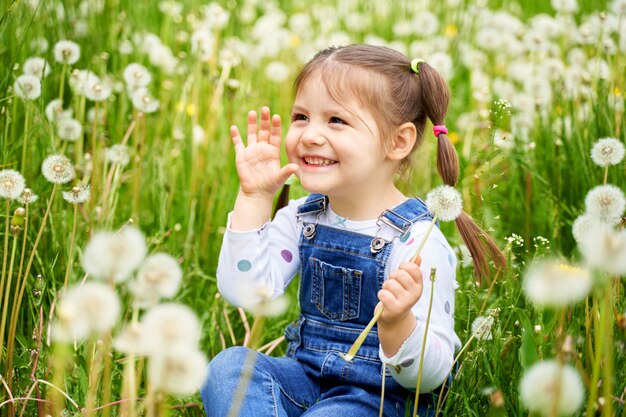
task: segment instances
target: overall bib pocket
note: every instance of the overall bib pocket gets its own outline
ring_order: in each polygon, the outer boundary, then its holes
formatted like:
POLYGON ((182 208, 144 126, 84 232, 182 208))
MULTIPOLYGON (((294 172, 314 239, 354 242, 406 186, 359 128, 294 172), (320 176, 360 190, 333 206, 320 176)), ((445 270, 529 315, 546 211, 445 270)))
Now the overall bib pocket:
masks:
POLYGON ((311 266, 312 280, 311 303, 315 305, 321 314, 330 319, 342 321, 352 320, 358 318, 360 310, 361 286, 363 273, 359 270, 331 265, 312 257, 309 260, 311 266))

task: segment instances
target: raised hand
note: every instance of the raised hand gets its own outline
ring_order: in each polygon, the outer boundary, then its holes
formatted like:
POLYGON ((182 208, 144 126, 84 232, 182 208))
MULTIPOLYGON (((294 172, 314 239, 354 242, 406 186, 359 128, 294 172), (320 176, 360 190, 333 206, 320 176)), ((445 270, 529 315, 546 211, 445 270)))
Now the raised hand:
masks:
POLYGON ((280 156, 280 150, 282 130, 280 115, 275 115, 270 119, 270 108, 265 106, 261 109, 260 122, 257 129, 257 114, 254 110, 248 113, 247 146, 243 142, 237 126, 231 126, 230 132, 234 146, 236 157, 236 164, 242 192, 247 197, 271 199, 291 174, 297 171, 297 164, 291 164, 281 167, 280 156))

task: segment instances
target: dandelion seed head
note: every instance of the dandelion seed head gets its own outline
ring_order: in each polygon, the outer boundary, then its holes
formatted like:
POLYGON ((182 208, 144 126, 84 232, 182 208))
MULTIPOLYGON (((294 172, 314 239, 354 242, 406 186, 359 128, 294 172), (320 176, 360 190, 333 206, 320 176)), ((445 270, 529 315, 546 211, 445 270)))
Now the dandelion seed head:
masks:
POLYGON ((593 146, 591 152, 591 157, 594 163, 602 167, 605 167, 609 165, 617 165, 623 160, 625 153, 625 146, 616 138, 601 138, 593 146))
POLYGON ((150 95, 150 94, 146 88, 140 88, 132 93, 131 98, 134 107, 138 110, 144 113, 152 113, 156 111, 159 107, 159 101, 150 95))
POLYGON ((145 339, 144 338, 145 345, 149 350, 150 354, 160 354, 179 345, 195 348, 200 340, 201 332, 200 324, 194 312, 188 307, 179 303, 161 303, 147 311, 142 318, 142 323, 145 339))
POLYGON ((62 40, 57 42, 54 46, 53 50, 55 61, 62 64, 72 65, 76 63, 80 57, 80 46, 76 43, 72 41, 66 40, 62 40))
POLYGON ((183 275, 182 270, 178 262, 171 256, 165 253, 156 253, 147 257, 142 263, 139 268, 136 281, 133 282, 131 288, 136 301, 143 305, 151 306, 157 303, 160 298, 171 298, 178 292, 183 275))
POLYGON ((75 170, 70 160, 66 157, 62 155, 57 154, 46 157, 42 164, 42 172, 45 178, 50 182, 60 184, 66 183, 72 180, 75 175, 75 170))
POLYGON ((190 395, 196 392, 201 386, 205 379, 208 362, 205 355, 194 348, 186 346, 177 346, 161 354, 151 356, 148 365, 148 379, 155 390, 166 393, 176 395, 190 395))
POLYGON ((593 278, 589 271, 576 266, 567 264, 555 259, 540 261, 532 265, 528 270, 525 275, 522 288, 527 298, 535 305, 541 307, 557 307, 566 306, 577 302, 585 298, 589 293, 593 284, 593 278))
POLYGON ((512 150, 515 146, 515 142, 513 136, 510 132, 503 131, 497 128, 494 134, 494 146, 500 149, 507 151, 512 150))
POLYGON ((106 149, 106 158, 109 163, 114 163, 118 164, 123 167, 127 165, 130 161, 130 157, 129 150, 128 146, 120 144, 116 144, 111 146, 112 147, 106 149))
POLYGON ((122 328, 118 335, 113 342, 113 347, 116 351, 124 353, 133 353, 137 355, 142 355, 147 354, 147 350, 144 344, 143 331, 143 327, 141 323, 135 322, 131 322, 122 328))
POLYGON ((108 83, 97 77, 90 77, 86 82, 84 88, 84 94, 86 98, 92 101, 97 102, 101 102, 107 100, 110 96, 112 92, 112 88, 108 83))
POLYGON ((71 118, 65 118, 58 121, 57 126, 57 134, 60 139, 70 142, 74 142, 81 138, 83 133, 83 129, 81 124, 78 120, 71 118))
POLYGON ((68 202, 72 204, 82 204, 89 200, 90 194, 90 188, 87 184, 87 186, 79 186, 73 187, 71 191, 63 192, 63 198, 68 202))
POLYGON ((73 111, 70 109, 64 110, 62 106, 62 101, 59 99, 55 99, 50 101, 47 105, 45 109, 45 113, 48 120, 52 122, 61 120, 72 117, 73 111))
POLYGON ((69 80, 69 84, 76 94, 82 96, 86 96, 88 87, 92 85, 97 84, 100 80, 96 74, 89 70, 84 70, 74 69, 71 74, 69 80))
POLYGON ((151 73, 149 71, 146 67, 140 64, 136 63, 131 63, 124 68, 123 77, 125 82, 129 87, 133 88, 144 87, 148 85, 152 79, 151 73))
POLYGON ((617 230, 606 224, 601 224, 590 230, 586 236, 579 244, 582 253, 590 265, 601 271, 611 274, 622 275, 626 275, 626 229, 617 230))
POLYGON ((3 198, 11 200, 18 199, 22 193, 25 189, 25 179, 18 171, 10 169, 6 169, 4 170, 0 170, 0 198, 3 198))
POLYGON ((54 340, 62 342, 69 342, 75 339, 82 340, 92 334, 98 335, 111 330, 118 320, 121 309, 121 303, 115 291, 105 284, 96 282, 87 282, 69 288, 62 296, 58 309, 58 314, 52 335, 54 340))
POLYGON ((289 305, 289 299, 282 295, 278 295, 266 285, 260 284, 252 284, 246 283, 241 285, 236 304, 256 315, 261 316, 272 317, 277 316, 285 312, 289 305))
POLYGON ((268 63, 265 70, 265 74, 268 79, 276 83, 281 83, 287 80, 290 74, 290 71, 288 66, 282 62, 276 61, 268 63))
POLYGON ((39 78, 33 75, 25 74, 18 77, 14 83, 13 87, 15 95, 25 100, 30 101, 35 100, 40 97, 41 93, 41 82, 39 78))
POLYGON ((18 202, 19 201, 23 204, 30 204, 35 202, 38 198, 38 196, 32 192, 32 190, 28 188, 25 188, 24 190, 18 198, 18 202))
POLYGON ((137 268, 144 258, 146 253, 146 244, 144 235, 135 226, 125 226, 118 233, 102 231, 95 233, 88 242, 83 253, 82 264, 85 271, 96 278, 104 280, 112 280, 116 282, 121 282, 127 279, 132 272, 137 268))
POLYGON ((450 186, 446 185, 442 185, 432 190, 431 192, 427 194, 425 202, 430 212, 434 214, 440 221, 451 221, 456 219, 462 212, 462 200, 461 195, 457 190, 450 186))
POLYGON ((568 365, 563 365, 553 360, 546 360, 535 364, 527 370, 521 381, 520 388, 520 396, 522 401, 531 412, 535 412, 543 416, 550 416, 558 397, 557 410, 557 415, 572 415, 579 409, 584 398, 584 388, 578 372, 572 367, 568 365))
POLYGON ((493 336, 492 335, 492 329, 494 322, 494 317, 491 315, 487 316, 480 316, 476 317, 472 323, 471 328, 472 334, 476 335, 475 337, 479 340, 491 340, 493 336))
POLYGON ((43 78, 48 76, 51 71, 50 66, 47 61, 43 58, 39 57, 31 57, 24 62, 23 67, 24 74, 32 75, 41 80, 43 78))
POLYGON ((622 216, 626 207, 626 199, 622 190, 615 186, 610 184, 597 186, 589 191, 585 199, 586 211, 590 214, 594 215, 604 221, 611 221, 611 220, 622 216))

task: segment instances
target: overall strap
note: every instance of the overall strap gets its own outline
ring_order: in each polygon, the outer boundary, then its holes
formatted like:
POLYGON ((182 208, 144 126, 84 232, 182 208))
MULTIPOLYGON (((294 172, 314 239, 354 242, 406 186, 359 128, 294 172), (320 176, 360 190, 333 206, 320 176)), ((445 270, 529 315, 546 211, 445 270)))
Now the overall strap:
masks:
POLYGON ((299 218, 302 216, 309 214, 317 215, 321 214, 325 212, 328 204, 328 198, 326 195, 318 194, 314 193, 309 195, 304 203, 297 207, 297 212, 296 216, 299 218))

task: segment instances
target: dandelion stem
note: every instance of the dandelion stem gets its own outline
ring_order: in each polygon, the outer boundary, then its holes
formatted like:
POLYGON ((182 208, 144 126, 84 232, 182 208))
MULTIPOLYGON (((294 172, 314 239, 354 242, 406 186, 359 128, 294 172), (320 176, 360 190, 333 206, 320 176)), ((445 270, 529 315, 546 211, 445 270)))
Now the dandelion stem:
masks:
POLYGON ((383 362, 382 365, 381 389, 380 405, 379 412, 379 417, 383 417, 384 405, 385 392, 386 370, 386 363, 383 362))
MULTIPOLYGON (((7 313, 9 309, 9 298, 12 280, 14 262, 17 248, 17 235, 14 236, 11 253, 11 256, 8 274, 8 278, 5 289, 4 300, 0 325, 0 356, 2 351, 4 340, 4 336, 6 327, 7 313)), ((12 358, 11 358, 13 347, 11 341, 7 339, 6 361, 5 374, 4 379, 9 383, 9 389, 11 384, 12 358)))
POLYGON ((239 383, 233 396, 233 400, 228 413, 227 417, 238 417, 242 405, 247 391, 248 385, 251 379, 253 370, 258 353, 251 349, 247 353, 245 362, 244 362, 240 378, 239 383))
POLYGON ((420 355, 418 374, 417 380, 413 414, 414 417, 417 416, 419 398, 422 375, 426 346, 428 332, 431 315, 434 296, 434 291, 436 276, 436 268, 431 268, 430 277, 431 287, 428 310, 427 317, 425 325, 424 334, 420 355))
POLYGON ((604 362, 602 367, 603 371, 603 395, 605 402, 602 412, 602 417, 611 417, 614 415, 613 404, 613 390, 614 376, 613 369, 614 365, 613 350, 613 325, 612 321, 613 317, 613 298, 612 287, 609 282, 605 287, 602 307, 601 324, 602 339, 604 339, 604 349, 603 354, 604 358, 604 362))
MULTIPOLYGON (((596 321, 598 316, 594 316, 594 328, 595 350, 592 369, 592 377, 587 406, 587 415, 589 416, 594 415, 598 391, 598 384, 600 373, 600 367, 602 360, 602 355, 604 351, 604 339, 603 330, 604 326, 603 323, 606 318, 607 313, 603 308, 600 314, 600 325, 596 321)), ((594 307, 597 302, 594 298, 594 307)))
POLYGON ((607 184, 608 176, 608 165, 606 165, 605 168, 603 184, 605 185, 607 184))
POLYGON ((77 226, 78 208, 78 204, 74 204, 73 223, 72 228, 70 245, 68 259, 66 267, 66 271, 64 280, 63 289, 66 289, 69 283, 69 277, 73 261, 73 252, 75 241, 76 230, 77 226))
POLYGON ((437 215, 434 215, 432 220, 428 227, 428 228, 425 234, 420 243, 416 252, 411 259, 410 262, 415 263, 424 246, 426 241, 432 230, 434 225, 436 224, 437 219, 437 215))
MULTIPOLYGON (((2 303, 2 296, 7 276, 6 272, 6 268, 8 257, 9 233, 10 209, 10 199, 6 198, 6 203, 5 231, 3 263, 2 268, 2 273, 0 281, 0 307, 2 307, 2 311, 5 312, 8 310, 8 305, 2 303)), ((3 361, 2 359, 4 330, 4 324, 2 324, 2 331, 0 331, 0 366, 3 361)), ((11 278, 9 272, 8 283, 10 287, 11 278)), ((4 323, 4 320, 1 321, 4 323)))
POLYGON ((67 67, 67 64, 64 63, 61 70, 61 77, 59 91, 59 97, 61 108, 63 105, 64 88, 65 84, 65 75, 67 67))
POLYGON ((27 102, 25 104, 25 109, 24 128, 22 146, 22 157, 20 166, 24 173, 26 173, 26 159, 27 155, 29 131, 30 117, 30 109, 27 102))

